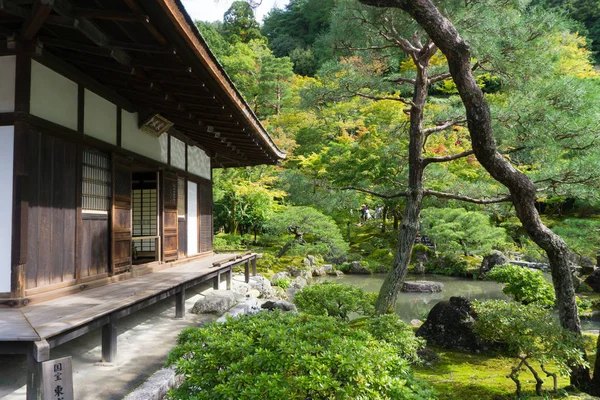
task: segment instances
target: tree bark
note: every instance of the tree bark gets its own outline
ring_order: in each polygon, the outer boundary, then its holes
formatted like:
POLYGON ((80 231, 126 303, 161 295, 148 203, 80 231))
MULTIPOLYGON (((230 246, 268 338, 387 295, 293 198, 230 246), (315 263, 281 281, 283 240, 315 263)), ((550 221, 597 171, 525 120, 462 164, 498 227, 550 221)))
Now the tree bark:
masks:
MULTIPOLYGON (((581 328, 576 305, 569 258, 569 253, 566 243, 543 224, 535 207, 536 193, 535 184, 525 175, 513 167, 497 150, 492 128, 490 109, 482 91, 478 86, 472 73, 470 47, 461 37, 452 23, 444 17, 430 0, 358 0, 363 4, 381 7, 394 7, 404 10, 420 25, 447 58, 450 72, 466 109, 468 127, 470 132, 473 151, 479 162, 490 174, 495 179, 508 188, 518 217, 533 241, 544 250, 549 258, 556 295, 561 326, 581 335, 581 328)), ((571 383, 585 390, 590 381, 589 369, 578 368, 572 370, 571 383)))
POLYGON ((413 58, 417 67, 417 76, 414 87, 413 104, 410 111, 409 146, 409 177, 405 211, 400 227, 398 243, 392 268, 386 277, 381 288, 375 305, 376 311, 380 314, 384 314, 393 309, 406 276, 411 257, 416 235, 418 231, 420 214, 424 195, 423 178, 424 166, 422 152, 424 137, 422 126, 424 108, 427 96, 428 86, 428 63, 431 56, 424 48, 421 52, 421 59, 417 58, 420 54, 414 54, 413 58))

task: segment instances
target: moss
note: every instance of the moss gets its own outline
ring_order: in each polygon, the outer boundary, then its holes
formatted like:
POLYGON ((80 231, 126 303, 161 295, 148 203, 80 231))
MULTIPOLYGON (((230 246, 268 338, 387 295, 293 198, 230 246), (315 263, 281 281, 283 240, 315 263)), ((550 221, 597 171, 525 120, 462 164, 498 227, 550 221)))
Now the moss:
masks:
MULTIPOLYGON (((497 355, 481 354, 475 354, 435 347, 429 347, 440 355, 440 361, 432 366, 416 366, 414 375, 419 379, 425 380, 436 389, 439 399, 467 399, 488 400, 515 399, 515 385, 507 376, 516 359, 497 355)), ((556 398, 583 399, 589 398, 589 396, 566 392, 564 388, 569 385, 569 377, 558 377, 559 394, 548 394, 548 397, 535 397, 535 380, 526 373, 522 373, 521 380, 523 384, 524 398, 531 399, 552 399, 556 398)), ((595 348, 596 335, 586 335, 586 346, 592 366, 594 361, 593 352, 595 348)), ((543 387, 547 390, 552 388, 551 378, 547 378, 543 387)))

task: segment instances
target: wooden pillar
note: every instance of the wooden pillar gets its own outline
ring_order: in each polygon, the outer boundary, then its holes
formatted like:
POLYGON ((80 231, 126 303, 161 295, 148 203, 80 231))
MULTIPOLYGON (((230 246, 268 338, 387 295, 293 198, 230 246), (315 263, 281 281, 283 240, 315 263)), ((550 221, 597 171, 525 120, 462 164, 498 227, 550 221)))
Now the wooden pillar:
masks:
POLYGON ((26 400, 38 400, 42 399, 41 363, 50 359, 50 348, 48 342, 45 340, 33 342, 31 351, 27 355, 27 387, 26 400))
POLYGON ((249 274, 250 266, 250 261, 247 261, 245 264, 245 282, 248 283, 249 283, 250 277, 250 272, 249 274))
POLYGON ((233 267, 230 267, 227 271, 226 281, 227 283, 227 290, 231 290, 232 284, 232 279, 233 267))
POLYGON ((220 282, 220 272, 217 272, 217 274, 214 279, 213 282, 213 289, 215 290, 219 290, 220 282))
POLYGON ((257 260, 255 256, 253 259, 252 257, 252 272, 253 276, 256 276, 257 274, 257 260))
POLYGON ((176 293, 175 299, 176 305, 176 313, 175 318, 184 318, 186 310, 185 309, 185 287, 181 287, 180 291, 176 293))
POLYGON ((108 363, 116 361, 117 351, 117 327, 116 320, 111 316, 109 323, 102 327, 102 361, 108 363))

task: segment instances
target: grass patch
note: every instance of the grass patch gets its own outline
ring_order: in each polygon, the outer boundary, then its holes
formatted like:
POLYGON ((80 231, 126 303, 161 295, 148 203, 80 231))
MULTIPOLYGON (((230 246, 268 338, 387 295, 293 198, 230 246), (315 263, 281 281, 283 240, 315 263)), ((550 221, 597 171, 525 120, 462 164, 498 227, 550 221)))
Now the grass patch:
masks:
MULTIPOLYGON (((440 360, 432 366, 419 366, 415 368, 415 377, 429 383, 436 391, 440 400, 446 399, 501 400, 516 399, 514 383, 506 377, 515 363, 515 358, 485 354, 475 354, 453 350, 449 350, 432 346, 431 349, 438 353, 440 360)), ((548 393, 543 397, 535 396, 535 380, 523 372, 521 379, 523 386, 524 399, 593 399, 594 397, 579 393, 568 392, 564 389, 569 385, 569 377, 559 377, 558 385, 560 393, 548 393)), ((596 336, 587 335, 586 346, 588 355, 592 356, 591 350, 594 348, 596 336)), ((550 377, 544 383, 544 389, 551 389, 553 384, 550 377)), ((589 357, 592 365, 595 357, 589 357)))

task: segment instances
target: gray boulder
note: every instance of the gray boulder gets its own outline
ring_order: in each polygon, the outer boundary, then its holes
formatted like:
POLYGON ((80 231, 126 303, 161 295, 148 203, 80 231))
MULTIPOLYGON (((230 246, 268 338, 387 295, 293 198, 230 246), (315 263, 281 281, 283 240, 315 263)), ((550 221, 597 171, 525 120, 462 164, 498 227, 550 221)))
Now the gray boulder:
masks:
POLYGON ((203 298, 197 301, 190 312, 196 314, 213 313, 222 314, 236 304, 234 292, 218 290, 216 291, 210 292, 203 298))
POLYGON ((219 322, 225 322, 228 315, 229 316, 234 317, 238 317, 244 315, 248 315, 255 314, 261 311, 261 307, 256 298, 250 298, 236 305, 231 308, 223 315, 216 321, 219 322))
POLYGON ((280 280, 287 279, 289 280, 290 278, 290 273, 288 272, 280 272, 275 274, 271 277, 270 282, 272 286, 276 286, 276 282, 280 280))
POLYGON ((288 270, 292 278, 293 277, 298 277, 300 276, 306 279, 307 281, 312 279, 312 271, 304 268, 288 267, 288 270))
POLYGON ((497 265, 503 265, 508 263, 509 261, 505 255, 501 252, 497 250, 493 250, 492 253, 485 256, 480 267, 479 272, 482 276, 486 274, 497 265))
POLYGON ((291 283, 290 287, 292 287, 301 290, 308 285, 308 284, 307 280, 302 277, 296 277, 291 283))
POLYGON ((485 341, 480 336, 476 335, 473 329, 473 324, 477 318, 476 314, 473 310, 470 301, 463 297, 452 297, 447 301, 441 301, 432 308, 424 324, 417 330, 416 335, 425 338, 430 346, 433 344, 446 348, 463 350, 477 352, 483 351, 495 347, 490 343, 485 341))
POLYGON ((423 281, 406 281, 403 285, 401 290, 404 292, 425 293, 434 293, 441 292, 443 288, 443 284, 439 282, 423 281))
POLYGON ((247 283, 238 281, 236 280, 232 280, 231 285, 231 291, 236 295, 244 297, 250 297, 250 291, 251 287, 247 283))
POLYGON ((304 259, 303 260, 303 264, 307 267, 314 267, 317 265, 316 262, 315 257, 311 255, 309 255, 304 259))
POLYGON ((259 275, 250 277, 250 279, 248 283, 251 289, 256 289, 259 293, 259 298, 267 298, 271 297, 272 293, 272 286, 269 280, 259 275))
POLYGON ((593 273, 595 269, 596 266, 594 260, 588 257, 583 257, 583 256, 579 258, 579 262, 578 263, 580 267, 580 270, 583 275, 587 275, 593 273))
POLYGON ((334 268, 332 264, 326 264, 322 266, 322 267, 326 273, 326 274, 330 275, 334 270, 334 268))
POLYGON ((312 276, 317 277, 327 276, 327 273, 324 267, 317 267, 312 270, 312 276))
POLYGON ((286 301, 280 300, 275 301, 271 300, 264 302, 261 306, 262 309, 271 310, 278 310, 276 309, 286 312, 297 312, 297 310, 296 306, 292 303, 286 301))
POLYGON ((328 272, 328 275, 331 276, 340 277, 344 275, 345 274, 341 271, 337 270, 333 270, 330 272, 328 272))
POLYGON ((371 271, 359 261, 353 261, 350 266, 349 273, 354 274, 371 274, 371 271))

